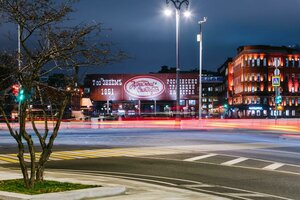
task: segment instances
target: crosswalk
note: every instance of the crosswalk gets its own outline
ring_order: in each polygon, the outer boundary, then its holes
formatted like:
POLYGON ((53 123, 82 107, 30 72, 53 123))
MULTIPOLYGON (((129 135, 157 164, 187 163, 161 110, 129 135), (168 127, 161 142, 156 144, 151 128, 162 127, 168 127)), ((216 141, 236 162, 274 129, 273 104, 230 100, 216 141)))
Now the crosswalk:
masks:
MULTIPOLYGON (((48 161, 78 160, 79 159, 92 159, 110 157, 142 157, 164 159, 169 159, 176 160, 184 162, 199 162, 215 164, 226 166, 254 168, 271 171, 282 171, 295 173, 300 174, 300 166, 270 161, 251 158, 244 157, 240 157, 229 155, 224 155, 215 153, 194 151, 185 150, 181 148, 169 147, 138 147, 134 148, 123 148, 101 149, 80 150, 64 151, 54 151, 48 161)), ((0 154, 0 164, 14 164, 19 162, 17 154, 0 154)), ((30 162, 30 155, 25 152, 24 157, 26 162, 30 162)), ((38 160, 41 152, 36 152, 36 160, 38 160)))
MULTIPOLYGON (((103 149, 83 150, 61 151, 57 151, 52 153, 49 160, 50 161, 70 160, 81 159, 101 158, 104 157, 125 157, 123 156, 131 157, 144 156, 157 155, 166 154, 164 155, 183 153, 183 152, 184 151, 170 148, 168 148, 144 147, 146 148, 125 148, 103 149)), ((13 163, 19 163, 18 159, 17 154, 0 154, 0 164, 13 163)), ((24 156, 26 162, 30 162, 30 157, 29 153, 25 153, 24 156)), ((36 159, 38 160, 40 155, 39 151, 37 154, 36 152, 36 159)))
POLYGON ((196 153, 181 155, 174 155, 150 156, 150 158, 163 158, 175 160, 179 160, 184 162, 205 163, 221 165, 226 166, 240 167, 256 169, 271 171, 275 171, 286 172, 300 175, 300 165, 299 165, 284 163, 275 162, 270 160, 265 160, 253 158, 241 157, 231 155, 227 155, 214 153, 208 153, 198 152, 200 153, 196 153), (196 156, 191 156, 194 155, 196 156))

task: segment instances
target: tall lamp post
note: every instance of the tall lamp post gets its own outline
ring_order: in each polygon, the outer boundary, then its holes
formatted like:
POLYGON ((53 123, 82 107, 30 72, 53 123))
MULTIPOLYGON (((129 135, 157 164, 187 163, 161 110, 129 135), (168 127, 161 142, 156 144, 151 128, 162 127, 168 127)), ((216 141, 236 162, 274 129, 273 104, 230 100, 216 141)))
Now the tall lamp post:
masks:
POLYGON ((202 24, 206 22, 207 21, 207 17, 204 17, 203 20, 198 21, 198 23, 200 27, 200 31, 198 35, 197 34, 197 39, 199 43, 199 119, 203 118, 202 117, 202 59, 202 41, 203 37, 202 36, 202 24))
MULTIPOLYGON (((180 81, 179 76, 180 72, 179 53, 179 38, 180 20, 180 11, 183 4, 185 4, 187 8, 189 4, 189 0, 166 0, 167 5, 168 4, 171 2, 172 2, 176 10, 176 119, 179 119, 180 117, 180 94, 180 81)), ((186 11, 185 16, 189 16, 190 14, 191 13, 187 12, 186 11)), ((171 14, 170 11, 167 11, 166 14, 169 15, 171 14)))

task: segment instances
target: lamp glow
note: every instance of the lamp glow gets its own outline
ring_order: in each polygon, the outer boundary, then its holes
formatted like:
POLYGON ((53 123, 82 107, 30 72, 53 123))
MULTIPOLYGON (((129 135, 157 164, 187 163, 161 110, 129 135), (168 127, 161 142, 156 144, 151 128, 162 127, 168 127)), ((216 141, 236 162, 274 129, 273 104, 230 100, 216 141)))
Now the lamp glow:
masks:
POLYGON ((187 11, 184 12, 184 17, 188 18, 191 17, 192 13, 191 12, 187 10, 187 11))
POLYGON ((165 8, 164 13, 166 16, 171 16, 172 14, 172 10, 168 9, 166 9, 165 8))

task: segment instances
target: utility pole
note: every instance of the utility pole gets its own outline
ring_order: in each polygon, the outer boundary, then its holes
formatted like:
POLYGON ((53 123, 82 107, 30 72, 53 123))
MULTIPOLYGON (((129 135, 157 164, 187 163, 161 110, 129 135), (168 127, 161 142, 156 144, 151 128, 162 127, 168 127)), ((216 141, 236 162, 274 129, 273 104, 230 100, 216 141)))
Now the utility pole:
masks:
POLYGON ((180 118, 180 59, 179 55, 180 56, 179 52, 180 46, 179 42, 181 41, 179 40, 180 34, 180 17, 181 13, 180 11, 183 4, 185 4, 188 8, 189 2, 189 0, 166 0, 167 5, 168 4, 171 2, 172 2, 175 8, 176 12, 176 120, 179 120, 180 118))
POLYGON ((278 106, 281 102, 281 98, 279 90, 278 92, 280 85, 280 70, 278 68, 280 65, 280 59, 276 58, 275 57, 274 64, 275 65, 274 76, 272 78, 272 84, 275 90, 275 115, 274 113, 275 119, 275 123, 277 123, 278 113, 278 106))
POLYGON ((204 17, 203 20, 198 21, 198 23, 200 27, 200 31, 198 35, 197 34, 197 39, 199 43, 199 120, 202 119, 202 70, 203 56, 202 58, 203 52, 202 54, 203 49, 202 44, 203 40, 202 31, 202 24, 206 22, 207 21, 207 17, 204 17))

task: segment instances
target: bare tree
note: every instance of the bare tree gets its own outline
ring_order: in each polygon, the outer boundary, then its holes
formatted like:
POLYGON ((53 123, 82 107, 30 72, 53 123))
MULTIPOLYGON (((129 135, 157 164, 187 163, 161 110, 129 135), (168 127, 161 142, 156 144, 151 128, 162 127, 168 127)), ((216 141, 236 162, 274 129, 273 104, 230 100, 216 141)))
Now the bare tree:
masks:
POLYGON ((11 126, 4 110, 3 101, 0 101, 0 111, 5 118, 10 135, 14 138, 18 145, 18 157, 25 185, 28 188, 33 187, 36 181, 43 181, 44 177, 45 164, 49 160, 55 140, 58 134, 64 111, 70 100, 72 93, 64 89, 54 88, 40 82, 40 77, 45 76, 54 70, 74 69, 78 71, 78 67, 96 65, 98 66, 123 59, 124 55, 122 51, 115 52, 111 50, 112 46, 112 42, 95 40, 95 38, 100 38, 103 31, 102 25, 98 23, 86 24, 81 24, 76 26, 66 27, 64 22, 68 20, 68 16, 73 10, 72 8, 74 1, 36 0, 0 0, 0 14, 5 23, 12 23, 19 27, 20 34, 19 39, 21 47, 21 54, 12 53, 15 58, 19 58, 20 66, 16 65, 15 59, 13 64, 1 61, 2 70, 13 68, 0 82, 8 81, 9 78, 20 84, 25 98, 19 100, 19 127, 17 131, 11 126), (42 129, 38 127, 35 122, 35 115, 30 105, 38 102, 41 106, 43 114, 44 124, 42 129), (56 106, 55 124, 51 128, 48 123, 49 117, 47 109, 47 105, 51 105, 56 106), (38 139, 41 152, 37 154, 32 134, 36 135, 38 139), (29 117, 34 133, 29 133, 26 121, 29 117), (28 151, 30 156, 30 161, 28 165, 25 161, 24 154, 28 151))

